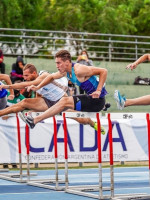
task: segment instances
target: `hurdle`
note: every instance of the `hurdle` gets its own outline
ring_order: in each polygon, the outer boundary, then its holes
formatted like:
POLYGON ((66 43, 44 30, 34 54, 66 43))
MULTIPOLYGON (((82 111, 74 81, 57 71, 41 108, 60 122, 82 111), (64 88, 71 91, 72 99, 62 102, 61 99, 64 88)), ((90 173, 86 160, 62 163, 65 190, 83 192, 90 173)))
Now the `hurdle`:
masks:
POLYGON ((6 168, 7 169, 0 169, 0 173, 3 172, 8 172, 10 170, 6 168))
POLYGON ((149 185, 150 183, 150 117, 148 112, 146 115, 146 116, 148 127, 148 149, 149 163, 149 185))
MULTIPOLYGON (((7 116, 14 117, 16 117, 17 127, 17 133, 18 143, 18 147, 19 163, 19 173, 14 173, 0 174, 0 179, 9 180, 15 182, 22 183, 26 183, 29 176, 28 177, 28 172, 27 174, 23 173, 22 168, 22 158, 21 143, 20 125, 19 116, 18 118, 18 113, 14 114, 11 114, 7 116), (23 177, 26 177, 27 179, 23 179, 23 177)), ((38 174, 33 173, 30 175, 35 176, 38 174)))
MULTIPOLYGON (((110 133, 109 136, 110 134, 109 143, 112 139, 112 121, 110 120, 125 119, 145 119, 147 120, 148 134, 149 137, 150 133, 150 125, 149 114, 143 113, 108 113, 104 116, 106 116, 106 118, 108 118, 109 129, 110 133)), ((150 198, 150 195, 145 193, 135 193, 133 194, 121 194, 113 195, 113 200, 130 199, 145 199, 150 198)), ((110 149, 110 153, 112 156, 110 157, 113 157, 113 147, 111 147, 110 149)), ((111 169, 111 180, 112 178, 112 177, 114 173, 113 174, 113 169, 111 169)), ((148 143, 148 149, 149 147, 149 141, 148 143)), ((113 141, 111 142, 112 144, 110 146, 113 144, 113 141)), ((111 183, 112 184, 113 184, 112 180, 111 183)), ((113 185, 110 186, 113 187, 113 185)), ((111 165, 110 167, 112 167, 111 165)))
MULTIPOLYGON (((55 165, 55 178, 53 179, 36 179, 32 180, 34 179, 28 181, 27 184, 30 185, 39 187, 44 188, 60 191, 61 191, 65 189, 65 186, 62 186, 64 185, 65 181, 60 179, 59 180, 58 173, 58 158, 57 141, 57 124, 55 116, 53 118, 54 127, 53 125, 54 129, 54 149, 55 165), (64 184, 62 185, 60 185, 60 184, 64 184)), ((29 166, 29 162, 28 160, 28 164, 29 166)))
POLYGON ((109 113, 104 116, 101 115, 101 113, 96 113, 76 112, 72 112, 74 113, 68 112, 64 112, 63 114, 64 124, 66 124, 66 118, 80 118, 89 117, 91 118, 95 116, 93 115, 96 115, 98 126, 97 137, 98 141, 98 153, 99 173, 99 185, 97 186, 90 185, 78 186, 68 186, 68 167, 67 163, 68 159, 67 152, 67 126, 65 125, 64 129, 65 145, 65 156, 66 176, 66 186, 65 191, 68 193, 79 195, 83 196, 90 197, 97 199, 111 199, 115 200, 128 199, 150 199, 150 195, 145 193, 124 194, 114 194, 114 180, 113 159, 113 149, 112 128, 112 119, 147 119, 148 133, 148 140, 149 160, 149 170, 150 168, 150 123, 149 114, 143 113, 138 114, 136 113, 109 113), (104 117, 102 118, 108 119, 108 123, 109 131, 108 130, 109 138, 109 146, 110 166, 110 178, 111 176, 110 183, 110 188, 104 188, 102 185, 102 177, 101 156, 101 139, 100 121, 99 116, 104 117), (103 191, 110 191, 110 196, 103 195, 103 191), (90 194, 86 192, 90 191, 89 192, 95 191, 93 192, 98 191, 99 193, 98 195, 94 194, 90 194))
MULTIPOLYGON (((110 196, 105 196, 104 198, 103 191, 108 191, 112 190, 113 191, 113 187, 111 190, 111 187, 103 187, 102 184, 102 162, 101 143, 101 132, 100 115, 102 118, 102 114, 100 113, 95 113, 89 112, 91 113, 85 112, 65 112, 63 113, 64 127, 64 135, 65 161, 65 166, 66 166, 65 170, 65 174, 66 186, 65 191, 68 193, 76 194, 78 195, 95 198, 102 199, 106 198, 107 200, 109 197, 110 196), (99 184, 97 185, 88 185, 72 186, 68 186, 68 161, 67 142, 67 125, 66 118, 87 118, 87 117, 91 118, 95 118, 96 116, 98 127, 97 135, 98 147, 98 159, 99 177, 99 184), (94 192, 99 192, 99 195, 87 193, 92 191, 94 192)), ((113 192, 112 193, 113 196, 113 192)))

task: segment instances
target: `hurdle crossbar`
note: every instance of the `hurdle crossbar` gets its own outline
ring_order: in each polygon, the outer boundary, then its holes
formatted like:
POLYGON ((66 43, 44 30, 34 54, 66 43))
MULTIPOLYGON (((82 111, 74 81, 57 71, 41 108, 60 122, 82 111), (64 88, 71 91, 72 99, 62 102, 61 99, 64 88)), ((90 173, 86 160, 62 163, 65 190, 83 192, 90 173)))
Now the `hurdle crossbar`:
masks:
MULTIPOLYGON (((96 113, 92 112, 63 112, 64 115, 65 113, 65 117, 68 118, 96 118, 96 113)), ((102 113, 98 113, 100 114, 98 115, 102 117, 102 113)))
POLYGON ((105 117, 108 117, 108 114, 112 115, 111 116, 111 119, 115 119, 113 120, 118 119, 130 119, 128 120, 137 119, 146 119, 146 113, 111 113, 107 113, 106 112, 105 117))

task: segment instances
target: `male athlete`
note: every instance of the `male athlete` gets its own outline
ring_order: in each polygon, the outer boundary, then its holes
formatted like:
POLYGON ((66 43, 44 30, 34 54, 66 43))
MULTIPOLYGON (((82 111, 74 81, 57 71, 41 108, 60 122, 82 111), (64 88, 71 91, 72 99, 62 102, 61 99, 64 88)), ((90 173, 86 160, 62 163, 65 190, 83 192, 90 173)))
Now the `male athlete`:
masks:
POLYGON ((67 109, 70 109, 78 111, 94 112, 98 112, 102 110, 105 104, 105 94, 106 96, 107 92, 105 89, 104 84, 106 80, 107 74, 107 70, 103 68, 99 68, 92 66, 86 66, 78 63, 74 63, 71 61, 71 57, 70 53, 66 50, 62 50, 55 54, 55 60, 58 71, 58 72, 55 73, 48 76, 37 86, 32 86, 27 89, 31 89, 35 91, 54 80, 61 78, 65 76, 73 83, 76 84, 82 88, 87 94, 83 95, 78 95, 66 97, 62 97, 58 102, 43 113, 40 115, 34 118, 31 116, 24 116, 24 119, 28 125, 32 128, 34 128, 35 124, 43 120, 44 119, 51 117, 67 109), (96 75, 100 76, 99 77, 99 81, 98 82, 96 75))
MULTIPOLYGON (((21 101, 20 102, 0 111, 0 116, 6 115, 12 113, 16 113, 24 110, 27 109, 37 112, 42 112, 47 110, 54 105, 62 98, 67 96, 66 92, 68 88, 68 82, 66 78, 62 76, 62 78, 55 80, 50 81, 50 83, 45 85, 45 86, 38 90, 37 91, 37 95, 39 95, 35 98, 27 98, 21 101)), ((10 85, 1 85, 0 87, 2 90, 5 89, 22 89, 27 87, 27 86, 40 84, 46 77, 50 75, 49 73, 44 71, 44 72, 39 75, 34 65, 30 64, 26 64, 24 68, 23 69, 23 75, 25 82, 18 83, 10 85)), ((97 126, 96 123, 89 118, 84 118, 86 119, 80 118, 76 118, 75 120, 79 122, 79 123, 88 124, 97 130, 97 126)), ((102 129, 102 134, 106 134, 103 128, 102 129)), ((22 115, 20 112, 20 116, 22 119, 22 115)))
MULTIPOLYGON (((56 80, 37 91, 37 97, 35 98, 27 98, 18 103, 11 106, 5 109, 0 111, 0 116, 5 115, 11 113, 16 113, 23 110, 28 109, 35 111, 40 112, 47 110, 48 108, 54 104, 62 97, 66 95, 67 87, 67 80, 63 78, 63 79, 56 80)), ((24 68, 23 69, 23 75, 25 82, 16 83, 11 85, 0 85, 0 89, 22 89, 33 84, 37 85, 49 75, 49 73, 44 71, 39 74, 38 74, 36 69, 34 65, 32 64, 26 64, 24 68)))

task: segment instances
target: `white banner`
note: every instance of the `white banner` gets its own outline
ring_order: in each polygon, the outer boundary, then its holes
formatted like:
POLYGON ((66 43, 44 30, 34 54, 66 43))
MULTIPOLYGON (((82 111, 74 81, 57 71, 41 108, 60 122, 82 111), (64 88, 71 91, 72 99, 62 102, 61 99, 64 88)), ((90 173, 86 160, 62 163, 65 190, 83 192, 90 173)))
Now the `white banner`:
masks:
MULTIPOLYGON (((113 141, 114 161, 135 161, 148 160, 147 128, 147 124, 146 119, 129 119, 124 119, 120 120, 113 120, 113 141)), ((82 125, 71 119, 67 119, 68 137, 68 162, 97 162, 97 134, 95 130, 88 125, 82 125)), ((54 162, 54 155, 53 124, 53 118, 49 118, 40 123, 37 124, 34 129, 30 129, 30 163, 49 163, 54 162)), ((6 120, 0 119, 0 163, 19 163, 18 148, 18 143, 17 126, 16 117, 11 117, 6 120)), ((57 116, 57 127, 58 131, 57 135, 58 145, 58 162, 64 162, 64 141, 63 120, 61 116, 57 116)), ((108 123, 107 119, 101 119, 101 124, 106 130, 106 135, 101 135, 102 143, 102 161, 109 161, 109 154, 108 131, 108 123)), ((22 159, 23 163, 26 163, 26 146, 25 127, 25 123, 19 118, 20 124, 21 141, 22 159)))

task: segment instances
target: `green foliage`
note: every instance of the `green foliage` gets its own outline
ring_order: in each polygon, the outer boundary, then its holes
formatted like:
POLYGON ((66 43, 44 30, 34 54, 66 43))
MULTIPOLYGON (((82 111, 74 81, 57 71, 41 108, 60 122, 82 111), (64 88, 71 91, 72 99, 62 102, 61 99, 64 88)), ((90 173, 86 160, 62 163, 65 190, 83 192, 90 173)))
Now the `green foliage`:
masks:
POLYGON ((146 27, 145 24, 149 19, 147 14, 148 12, 149 0, 125 0, 121 1, 117 0, 88 0, 90 1, 82 0, 65 0, 57 1, 59 0, 47 1, 45 0, 45 9, 44 24, 43 24, 46 29, 57 30, 82 31, 81 32, 87 31, 88 32, 108 33, 117 34, 134 34, 138 32, 137 25, 139 29, 140 28, 137 21, 143 22, 143 28, 141 28, 141 31, 145 30, 146 27), (143 21, 143 19, 146 15, 146 19, 143 21))
POLYGON ((148 10, 149 12, 150 6, 150 2, 149 0, 145 0, 144 3, 143 7, 139 10, 139 14, 136 18, 137 26, 139 32, 142 36, 143 34, 145 35, 149 35, 150 23, 150 16, 148 10))
POLYGON ((1 0, 0 9, 0 27, 9 28, 19 28, 34 29, 53 30, 87 32, 100 33, 123 34, 130 34, 149 35, 150 23, 150 17, 149 13, 150 5, 150 0, 89 0, 36 0, 1 0))
POLYGON ((42 26, 36 22, 41 14, 42 14, 43 10, 43 5, 42 7, 43 0, 39 1, 39 0, 1 0, 0 9, 0 14, 1 12, 0 19, 0 27, 7 28, 25 28, 32 29, 39 28, 42 26))

